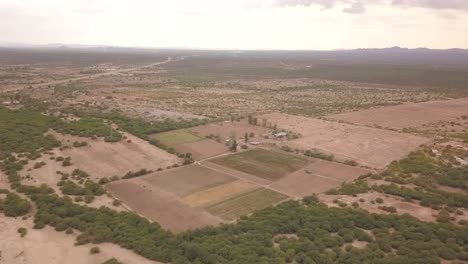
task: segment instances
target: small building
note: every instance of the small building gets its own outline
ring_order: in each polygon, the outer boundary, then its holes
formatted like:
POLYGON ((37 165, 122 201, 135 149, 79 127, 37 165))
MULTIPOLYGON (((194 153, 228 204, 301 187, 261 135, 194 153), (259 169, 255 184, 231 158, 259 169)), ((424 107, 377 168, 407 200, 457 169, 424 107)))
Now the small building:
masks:
POLYGON ((254 142, 250 142, 251 145, 259 145, 260 143, 255 141, 254 142))

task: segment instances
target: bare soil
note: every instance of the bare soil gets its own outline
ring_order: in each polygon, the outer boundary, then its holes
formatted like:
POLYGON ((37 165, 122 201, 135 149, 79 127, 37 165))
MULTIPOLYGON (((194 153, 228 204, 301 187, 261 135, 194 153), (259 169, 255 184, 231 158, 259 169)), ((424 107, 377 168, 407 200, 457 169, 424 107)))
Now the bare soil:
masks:
MULTIPOLYGON (((181 163, 180 159, 173 155, 152 145, 145 141, 129 134, 126 134, 127 139, 114 143, 109 143, 105 142, 101 139, 97 140, 67 136, 56 133, 53 135, 62 141, 62 144, 71 145, 75 141, 87 141, 89 146, 78 148, 65 149, 61 151, 58 149, 54 150, 55 155, 65 157, 70 156, 72 164, 78 168, 85 171, 95 178, 110 177, 115 175, 122 176, 131 171, 136 171, 142 169, 154 170, 181 163), (130 144, 126 140, 131 140, 130 144)), ((49 176, 55 177, 54 174, 49 176)))
POLYGON ((375 168, 382 168, 389 164, 391 161, 401 159, 420 145, 429 141, 427 138, 386 130, 328 121, 323 120, 290 115, 276 113, 272 113, 261 117, 278 124, 278 127, 296 132, 303 136, 299 138, 288 142, 294 148, 298 148, 304 150, 313 149, 317 149, 327 153, 331 153, 340 159, 347 159, 356 161, 360 164, 375 168))
POLYGON ((129 250, 110 243, 103 243, 98 245, 101 251, 99 254, 90 254, 90 249, 96 245, 90 244, 79 246, 74 245, 77 234, 72 234, 68 235, 63 232, 58 232, 49 227, 39 230, 33 229, 33 222, 31 218, 26 220, 5 217, 1 214, 0 219, 0 252, 1 250, 0 264, 61 264, 65 263, 70 264, 99 264, 111 258, 115 258, 123 263, 129 264, 133 263, 146 264, 156 264, 161 262, 150 261, 129 250), (27 228, 27 235, 22 239, 17 231, 21 227, 27 228))
POLYGON ((293 197, 300 198, 314 194, 322 193, 339 186, 346 181, 352 181, 361 175, 366 174, 371 171, 364 169, 350 166, 338 163, 321 160, 312 159, 312 163, 303 169, 291 174, 284 178, 271 184, 270 187, 288 194, 293 197))
POLYGON ((396 106, 392 106, 339 114, 327 116, 331 119, 341 120, 350 123, 370 126, 374 126, 387 127, 399 129, 413 127, 420 127, 425 124, 441 121, 455 121, 457 117, 468 114, 468 98, 459 98, 461 99, 456 99, 440 101, 432 101, 420 103, 409 103, 396 106))
POLYGON ((178 152, 183 153, 191 153, 194 160, 201 160, 219 155, 228 152, 228 147, 223 144, 217 142, 213 140, 208 139, 204 139, 199 141, 185 144, 180 144, 174 147, 178 152))

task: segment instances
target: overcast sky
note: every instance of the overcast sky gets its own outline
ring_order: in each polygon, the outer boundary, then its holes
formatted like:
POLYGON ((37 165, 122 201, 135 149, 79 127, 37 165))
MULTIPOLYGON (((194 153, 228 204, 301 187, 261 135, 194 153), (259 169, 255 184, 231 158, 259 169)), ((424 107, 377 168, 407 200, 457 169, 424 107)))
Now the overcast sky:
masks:
POLYGON ((211 48, 264 49, 325 49, 387 47, 393 46, 443 48, 468 48, 468 0, 230 0, 37 0, 0 0, 0 42, 39 44, 55 43, 78 44, 99 44, 127 46, 180 47, 211 48))

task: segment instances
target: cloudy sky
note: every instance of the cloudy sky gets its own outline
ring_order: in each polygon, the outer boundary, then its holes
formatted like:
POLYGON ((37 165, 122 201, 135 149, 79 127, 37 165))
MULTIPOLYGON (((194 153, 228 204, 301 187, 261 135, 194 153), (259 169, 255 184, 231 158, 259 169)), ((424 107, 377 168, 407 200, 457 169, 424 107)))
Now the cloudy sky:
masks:
POLYGON ((468 48, 468 0, 230 0, 38 0, 0 0, 0 43, 17 43, 40 44, 54 43, 79 44, 99 44, 127 46, 180 47, 211 48, 264 49, 326 49, 388 47, 393 46, 443 48, 468 48))

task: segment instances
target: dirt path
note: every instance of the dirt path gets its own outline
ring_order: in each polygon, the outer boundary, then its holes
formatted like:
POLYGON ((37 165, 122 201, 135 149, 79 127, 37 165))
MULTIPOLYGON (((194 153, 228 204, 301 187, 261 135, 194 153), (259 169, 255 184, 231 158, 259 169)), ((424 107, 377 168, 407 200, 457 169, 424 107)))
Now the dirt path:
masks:
MULTIPOLYGON (((54 81, 31 85, 32 88, 37 88, 44 87, 61 84, 66 83, 73 81, 77 81, 91 79, 122 73, 149 68, 160 65, 185 59, 185 57, 181 57, 177 59, 173 60, 172 57, 168 57, 165 61, 160 62, 156 62, 151 64, 130 68, 123 69, 111 71, 103 73, 94 74, 78 77, 67 79, 54 81)), ((0 94, 3 93, 12 92, 22 90, 26 88, 24 85, 22 86, 14 87, 6 89, 0 90, 0 94)))

